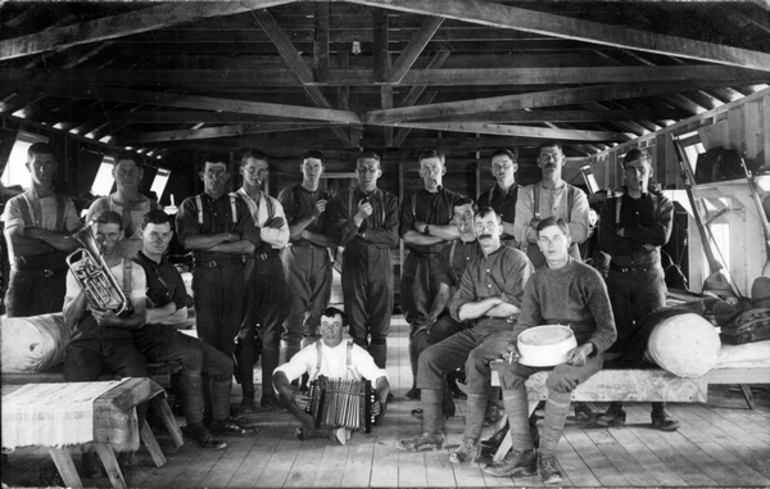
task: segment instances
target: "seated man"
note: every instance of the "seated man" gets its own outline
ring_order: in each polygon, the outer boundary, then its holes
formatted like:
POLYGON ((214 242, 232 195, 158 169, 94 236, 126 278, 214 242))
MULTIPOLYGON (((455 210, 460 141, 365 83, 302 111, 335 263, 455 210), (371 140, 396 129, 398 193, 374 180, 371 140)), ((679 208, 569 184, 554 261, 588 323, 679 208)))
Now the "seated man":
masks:
POLYGON ((414 451, 442 449, 446 443, 441 412, 443 376, 466 363, 468 411, 463 442, 458 450, 450 455, 450 463, 470 464, 478 457, 481 448, 479 443, 490 388, 491 374, 489 362, 500 357, 505 350, 518 314, 525 284, 532 272, 532 266, 524 253, 501 244, 502 221, 492 208, 481 208, 473 221, 481 253, 471 259, 462 277, 459 289, 454 296, 450 308, 452 316, 459 321, 473 321, 475 326, 459 332, 425 350, 420 356, 417 374, 417 387, 421 389, 421 400, 423 411, 422 434, 399 442, 397 447, 403 450, 414 451))
POLYGON ((343 338, 349 329, 347 316, 337 308, 329 307, 322 312, 320 328, 321 340, 304 348, 289 361, 276 369, 273 376, 273 384, 283 406, 304 424, 296 430, 295 436, 301 440, 320 437, 335 439, 344 444, 350 436, 350 432, 343 428, 327 427, 316 431, 312 417, 305 409, 310 401, 309 396, 290 384, 307 372, 311 381, 322 375, 330 379, 360 380, 364 378, 372 383, 376 392, 376 398, 371 413, 379 418, 385 413, 389 384, 385 370, 377 367, 371 355, 365 350, 350 340, 343 342, 343 338))
POLYGON ((171 218, 164 211, 157 209, 146 213, 141 229, 142 249, 137 253, 136 261, 146 273, 147 291, 146 326, 134 331, 134 343, 148 361, 159 363, 178 360, 183 364, 180 374, 184 413, 187 423, 184 431, 202 448, 222 449, 228 446, 225 442, 214 438, 211 433, 218 435, 242 436, 256 434, 256 429, 242 427, 237 420, 230 418, 230 398, 234 365, 232 359, 209 344, 180 332, 170 325, 186 322, 188 306, 193 305, 193 299, 187 292, 181 275, 164 256, 172 239, 171 218), (213 420, 208 429, 204 424, 204 392, 210 393, 210 406, 213 420), (211 384, 209 389, 204 388, 203 382, 211 384))
POLYGON ((484 470, 492 475, 504 477, 539 474, 545 484, 553 484, 562 481, 553 453, 561 436, 570 406, 571 391, 601 369, 603 364, 603 353, 616 339, 615 323, 605 284, 599 272, 568 255, 571 242, 568 225, 563 219, 550 217, 542 220, 537 227, 538 245, 546 260, 546 266, 535 272, 526 287, 518 323, 514 328, 513 340, 508 346, 511 366, 501 374, 504 402, 513 440, 513 449, 501 462, 487 465, 484 470), (524 330, 546 324, 564 324, 570 326, 579 345, 567 353, 567 362, 552 368, 530 367, 517 363, 518 355, 515 339, 524 330), (553 370, 547 381, 548 396, 538 452, 535 448, 528 419, 528 404, 525 380, 539 370, 553 370))
MULTIPOLYGON (((99 282, 81 278, 91 275, 91 269, 100 265, 91 263, 87 257, 74 263, 66 278, 66 291, 63 309, 65 323, 73 332, 65 351, 64 376, 67 382, 89 382, 98 380, 105 368, 123 377, 148 377, 147 361, 134 345, 132 331, 142 327, 145 322, 145 274, 141 266, 135 266, 131 260, 121 258, 118 253, 123 235, 123 223, 120 214, 107 210, 96 213, 90 223, 90 229, 108 267, 106 272, 113 275, 121 289, 116 291, 102 286, 99 282), (119 316, 109 303, 100 303, 110 307, 96 307, 89 305, 93 298, 103 292, 121 294, 128 298, 129 307, 119 316), (81 280, 89 291, 87 296, 81 286, 81 280)), ((84 452, 83 464, 87 471, 98 474, 98 467, 94 467, 96 459, 88 452, 84 452)), ((138 426, 142 427, 147 411, 147 401, 136 406, 138 426)), ((94 255, 93 260, 98 263, 99 257, 94 255)))

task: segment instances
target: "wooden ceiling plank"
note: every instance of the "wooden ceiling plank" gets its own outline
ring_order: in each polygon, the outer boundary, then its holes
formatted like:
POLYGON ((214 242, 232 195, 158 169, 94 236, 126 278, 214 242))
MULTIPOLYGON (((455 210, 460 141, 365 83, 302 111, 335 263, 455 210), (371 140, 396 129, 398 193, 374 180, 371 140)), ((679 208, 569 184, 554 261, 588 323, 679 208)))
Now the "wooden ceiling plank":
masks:
POLYGON ((470 2, 462 0, 346 0, 356 4, 424 15, 440 16, 492 27, 517 30, 620 48, 624 48, 703 61, 770 71, 770 53, 755 51, 629 28, 514 7, 481 0, 470 2))
MULTIPOLYGON (((393 147, 397 148, 401 147, 408 136, 411 133, 412 129, 411 127, 401 127, 394 138, 393 147)), ((422 104, 430 104, 436 96, 438 92, 427 92, 420 100, 422 104)))
POLYGON ((314 27, 314 45, 313 56, 314 60, 313 67, 313 81, 320 84, 327 84, 330 66, 329 53, 329 2, 323 1, 315 4, 314 27))
POLYGON ((533 138, 554 139, 569 141, 629 141, 631 137, 624 133, 616 133, 604 131, 592 131, 568 129, 557 129, 538 127, 480 123, 420 123, 410 122, 397 124, 401 127, 408 127, 429 130, 483 134, 533 138))
POLYGON ((673 93, 685 90, 695 90, 711 88, 713 86, 721 86, 720 82, 673 82, 665 84, 646 84, 642 83, 616 84, 554 90, 485 98, 390 109, 369 111, 366 116, 367 122, 372 124, 397 122, 401 121, 463 115, 467 114, 488 113, 572 104, 598 101, 640 97, 673 93))
MULTIPOLYGON (((420 85, 418 86, 413 86, 404 98, 402 102, 401 106, 413 106, 427 88, 427 85, 420 85)), ((443 50, 434 54, 428 64, 428 69, 436 69, 440 68, 450 55, 451 51, 447 50, 443 50)))
POLYGON ((192 95, 187 95, 115 88, 105 88, 95 86, 86 88, 72 87, 67 88, 61 87, 42 91, 49 96, 58 96, 99 100, 107 100, 131 103, 155 105, 193 109, 239 113, 270 116, 285 118, 296 118, 348 124, 362 124, 360 117, 355 112, 320 108, 229 99, 192 95))
POLYGON ((235 2, 187 2, 179 4, 165 4, 67 26, 49 28, 37 33, 0 41, 0 60, 12 59, 83 44, 119 38, 207 18, 225 16, 294 2, 298 0, 251 0, 235 2))
POLYGON ((390 60, 388 48, 389 40, 389 25, 387 13, 384 9, 375 9, 372 13, 372 18, 373 40, 374 44, 373 51, 373 80, 375 84, 385 84, 387 81, 387 77, 390 67, 390 60))
POLYGON ((442 17, 429 17, 418 30, 407 46, 401 53, 390 70, 389 83, 398 85, 417 60, 429 42, 440 27, 444 20, 442 17))
POLYGON ((650 110, 548 110, 538 111, 518 110, 506 112, 443 117, 439 119, 427 119, 426 122, 506 122, 511 123, 534 122, 553 122, 557 123, 570 122, 604 122, 622 120, 647 119, 680 119, 686 115, 680 110, 650 110))

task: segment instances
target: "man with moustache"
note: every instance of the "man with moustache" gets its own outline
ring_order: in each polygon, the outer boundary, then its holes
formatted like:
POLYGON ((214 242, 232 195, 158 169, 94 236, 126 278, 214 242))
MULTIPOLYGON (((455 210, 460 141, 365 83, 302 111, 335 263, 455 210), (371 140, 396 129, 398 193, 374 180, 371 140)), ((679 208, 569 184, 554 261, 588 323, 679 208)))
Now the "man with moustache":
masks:
POLYGON ((475 461, 481 451, 479 440, 483 426, 491 375, 489 363, 500 357, 511 337, 511 332, 519 314, 525 284, 533 270, 530 262, 521 251, 503 245, 500 240, 503 230, 500 218, 492 208, 481 208, 475 217, 474 228, 482 254, 471 259, 462 277, 460 286, 451 303, 450 310, 454 320, 474 322, 474 326, 455 334, 425 350, 419 358, 417 385, 421 390, 423 417, 422 433, 412 438, 401 440, 397 446, 400 450, 415 451, 443 449, 446 443, 441 411, 443 375, 465 364, 468 396, 464 438, 459 448, 450 455, 450 463, 466 465, 475 461))
POLYGON ((248 262, 246 276, 248 280, 245 299, 245 310, 236 348, 237 374, 243 389, 241 412, 251 412, 255 410, 254 395, 253 368, 258 357, 255 344, 257 323, 261 326, 258 333, 262 344, 262 382, 263 390, 260 404, 263 409, 282 410, 281 406, 271 389, 273 371, 280 363, 280 343, 283 325, 288 311, 289 297, 280 256, 281 251, 288 242, 290 233, 281 204, 261 189, 269 174, 268 156, 259 150, 249 150, 242 157, 240 170, 243 177, 243 185, 236 193, 248 206, 254 224, 259 231, 260 240, 248 262))
POLYGON ((61 311, 66 291, 67 255, 79 246, 78 242, 69 235, 80 227, 80 222, 72 200, 62 195, 54 193, 53 180, 58 164, 52 146, 46 143, 33 143, 28 150, 26 167, 30 174, 30 186, 28 190, 8 201, 2 216, 10 266, 10 274, 5 299, 7 317, 24 317, 61 311))
POLYGON ((326 211, 330 198, 328 193, 319 189, 319 183, 324 170, 324 154, 316 150, 310 150, 302 153, 300 168, 303 177, 301 184, 281 191, 278 198, 284 210, 290 231, 289 245, 282 250, 282 258, 290 300, 287 316, 284 323, 287 362, 300 348, 317 340, 321 310, 329 303, 333 278, 330 248, 336 247, 330 213, 326 211))
POLYGON ((562 179, 562 170, 566 160, 560 143, 556 141, 545 141, 540 146, 538 161, 542 174, 542 181, 520 189, 516 205, 514 228, 514 236, 521 249, 525 251, 536 269, 545 265, 545 259, 537 244, 538 240, 536 229, 541 220, 551 216, 564 219, 569 224, 571 239, 570 255, 580 261, 578 245, 587 238, 589 229, 589 206, 587 197, 583 191, 569 184, 562 179))
POLYGON ((481 195, 478 200, 480 207, 492 207, 500 216, 503 222, 504 233, 501 239, 504 244, 513 247, 517 247, 514 231, 514 226, 516 211, 516 206, 519 188, 515 180, 515 173, 518 168, 517 157, 513 152, 507 149, 498 149, 491 155, 491 172, 496 180, 496 185, 481 195))
POLYGON ((572 391, 603 367, 603 353, 616 339, 615 324, 605 284, 599 272, 569 255, 571 243, 568 224, 562 219, 547 217, 537 225, 538 243, 547 264, 535 272, 526 286, 518 322, 513 329, 507 349, 510 367, 501 372, 503 397, 513 442, 513 450, 499 463, 491 463, 484 468, 485 472, 500 477, 539 475, 545 484, 556 484, 562 480, 554 454, 563 430, 570 407, 572 391), (567 353, 567 362, 553 367, 531 367, 518 363, 519 356, 516 344, 518 336, 527 329, 554 324, 570 325, 578 345, 567 353), (535 448, 529 422, 529 408, 525 380, 540 370, 552 370, 546 382, 548 397, 545 406, 545 415, 538 449, 535 448))
POLYGON ((334 202, 334 221, 339 245, 344 246, 342 269, 342 285, 344 297, 344 308, 351 324, 350 334, 356 344, 369 351, 378 367, 384 370, 387 358, 387 340, 393 307, 393 287, 394 281, 391 248, 398 246, 398 201, 395 196, 377 187, 377 182, 382 174, 379 154, 364 151, 357 160, 358 185, 339 195, 334 202))
MULTIPOLYGON (((666 305, 666 291, 665 276, 661 263, 660 248, 668 242, 671 233, 674 210, 673 203, 663 195, 649 189, 649 182, 653 174, 652 159, 647 151, 633 149, 624 156, 623 167, 627 185, 622 195, 606 200, 603 206, 599 227, 599 249, 611 256, 607 281, 612 308, 617 322, 618 336, 617 346, 622 358, 628 357, 632 350, 646 348, 648 336, 637 337, 639 322, 645 315, 666 305)), ((680 423, 669 415, 664 402, 653 402, 651 415, 653 427, 666 431, 676 431, 680 423)), ((625 425, 626 415, 622 402, 615 402, 595 421, 602 426, 625 425)))
POLYGON ((244 267, 253 254, 256 247, 262 243, 259 231, 255 227, 248 207, 244 201, 236 196, 228 194, 226 185, 230 175, 228 170, 229 154, 210 153, 204 156, 199 174, 204 183, 204 192, 183 201, 176 216, 176 229, 181 243, 192 252, 194 260, 193 275, 193 288, 196 311, 196 329, 199 338, 229 356, 233 356, 236 348, 236 337, 240 330, 243 318, 244 286, 244 267))
MULTIPOLYGON (((411 328, 411 333, 417 330, 429 315, 433 297, 437 294, 439 287, 435 274, 439 268, 439 251, 450 242, 458 238, 459 232, 451 222, 453 207, 462 197, 458 194, 442 187, 443 176, 446 172, 445 156, 436 150, 426 150, 418 157, 424 188, 404 200, 401 205, 399 233, 406 245, 407 255, 404 261, 400 288, 401 306, 404 315, 411 328)), ((416 376, 418 358, 413 344, 410 340, 410 362, 413 374, 416 376)), ((417 399, 421 395, 414 385, 407 394, 408 398, 417 399)))
POLYGON ((140 193, 139 189, 144 175, 144 171, 141 165, 141 160, 128 153, 115 153, 113 157, 113 165, 112 174, 118 190, 109 196, 100 198, 94 201, 89 208, 86 217, 88 222, 95 213, 102 210, 113 210, 122 216, 126 237, 123 241, 119 252, 121 256, 134 257, 142 247, 141 230, 144 215, 151 210, 160 208, 157 202, 140 193))
MULTIPOLYGON (((418 323, 418 328, 411 337, 415 352, 418 358, 427 348, 472 325, 472 323, 456 321, 451 315, 448 307, 460 284, 460 280, 470 260, 481 254, 474 230, 473 221, 478 208, 471 198, 463 198, 454 205, 454 214, 452 222, 458 229, 460 237, 441 250, 441 266, 438 272, 439 290, 433 300, 428 317, 423 321, 418 323)), ((442 414, 446 417, 454 416, 455 407, 448 384, 444 383, 442 403, 442 414)), ((412 415, 422 417, 423 410, 418 408, 412 411, 412 415)))

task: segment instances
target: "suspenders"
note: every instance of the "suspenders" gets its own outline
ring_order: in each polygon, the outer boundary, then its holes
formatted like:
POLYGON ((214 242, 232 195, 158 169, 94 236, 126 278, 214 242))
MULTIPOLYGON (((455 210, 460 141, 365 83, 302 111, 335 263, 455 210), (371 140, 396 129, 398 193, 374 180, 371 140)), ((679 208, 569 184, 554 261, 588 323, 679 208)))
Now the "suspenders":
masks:
MULTIPOLYGON (((233 227, 237 226, 237 212, 236 199, 237 197, 235 193, 231 193, 229 194, 231 209, 231 214, 233 227)), ((195 200, 198 213, 198 224, 202 226, 204 222, 204 217, 202 201, 200 194, 195 196, 195 200)))
MULTIPOLYGON (((346 374, 351 378, 356 378, 351 367, 352 365, 352 354, 353 344, 354 344, 352 340, 348 340, 346 347, 346 374)), ((322 341, 320 340, 316 342, 317 354, 317 360, 315 372, 310 380, 316 379, 320 373, 322 362, 322 341)))
MULTIPOLYGON (((31 226, 37 222, 42 221, 42 209, 38 206, 33 206, 26 197, 23 199, 24 205, 19 207, 25 225, 31 226)), ((54 230, 58 232, 64 231, 64 218, 66 203, 64 196, 55 193, 56 203, 56 218, 54 230)))

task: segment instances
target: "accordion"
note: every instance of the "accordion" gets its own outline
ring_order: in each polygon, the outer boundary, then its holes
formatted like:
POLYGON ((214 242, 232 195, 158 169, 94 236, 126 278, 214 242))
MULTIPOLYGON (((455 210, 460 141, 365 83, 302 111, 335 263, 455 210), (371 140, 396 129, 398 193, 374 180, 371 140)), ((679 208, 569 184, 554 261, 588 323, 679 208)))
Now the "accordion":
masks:
POLYGON ((375 393, 371 386, 370 382, 363 379, 359 381, 354 380, 330 379, 320 375, 309 385, 309 403, 305 410, 313 417, 315 428, 343 428, 368 433, 375 422, 375 417, 372 413, 372 407, 375 401, 375 393))

